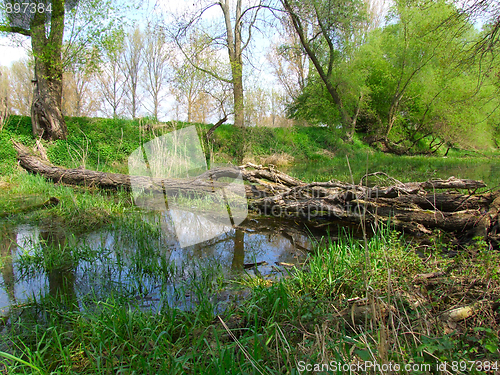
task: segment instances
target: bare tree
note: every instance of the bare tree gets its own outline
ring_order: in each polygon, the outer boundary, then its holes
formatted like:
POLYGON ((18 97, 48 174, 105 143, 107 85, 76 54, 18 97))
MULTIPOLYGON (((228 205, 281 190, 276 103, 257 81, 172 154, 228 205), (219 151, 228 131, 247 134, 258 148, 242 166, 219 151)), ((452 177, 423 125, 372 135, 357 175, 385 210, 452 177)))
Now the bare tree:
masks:
POLYGON ((104 106, 103 111, 106 115, 110 115, 115 118, 122 114, 123 110, 120 106, 125 95, 125 86, 126 80, 121 67, 122 60, 124 49, 124 38, 122 32, 115 32, 112 37, 107 40, 105 44, 105 49, 100 66, 100 71, 98 75, 99 86, 104 106))
POLYGON ((245 124, 255 126, 263 126, 268 115, 270 110, 270 100, 268 92, 261 88, 257 86, 247 90, 247 93, 245 97, 245 105, 246 109, 245 114, 245 124))
POLYGON ((167 45, 164 30, 158 27, 149 27, 147 31, 146 44, 144 52, 144 71, 143 80, 144 86, 150 97, 151 103, 149 110, 155 119, 158 119, 161 102, 165 94, 164 89, 166 84, 168 71, 168 63, 170 58, 171 52, 167 45))
POLYGON ((475 47, 475 51, 480 53, 489 52, 494 48, 492 47, 500 42, 500 2, 497 0, 472 0, 468 1, 460 0, 454 0, 454 3, 458 6, 460 10, 458 13, 459 16, 466 15, 472 19, 472 21, 479 21, 485 25, 485 31, 481 40, 475 47))
POLYGON ((244 97, 243 74, 243 53, 249 48, 253 32, 257 22, 259 12, 263 7, 263 0, 251 1, 244 8, 242 0, 223 0, 216 2, 200 2, 196 14, 186 15, 184 21, 178 24, 173 36, 187 59, 193 66, 219 80, 228 83, 232 86, 234 112, 234 124, 240 127, 244 126, 244 97), (229 75, 223 75, 207 67, 197 63, 193 54, 189 54, 184 50, 182 41, 192 32, 199 32, 198 27, 207 35, 207 45, 221 46, 226 49, 229 66, 229 75), (203 17, 207 11, 216 6, 221 12, 220 17, 209 35, 209 30, 204 23, 203 17))
MULTIPOLYGON (((67 116, 88 116, 97 115, 100 104, 98 100, 99 95, 96 89, 98 66, 99 59, 97 49, 89 47, 81 50, 75 59, 66 58, 67 63, 63 75, 63 91, 62 106, 63 114, 67 116)), ((66 53, 71 53, 72 49, 67 47, 66 53)))
POLYGON ((98 99, 98 93, 95 87, 96 77, 95 73, 89 72, 82 70, 75 69, 75 70, 68 71, 63 74, 64 81, 63 90, 63 115, 76 117, 85 116, 93 116, 97 115, 100 105, 98 99))
POLYGON ((142 72, 142 68, 144 63, 144 58, 143 54, 144 50, 144 35, 138 26, 129 32, 125 40, 125 45, 123 59, 123 68, 126 78, 126 93, 130 106, 127 107, 133 119, 137 118, 137 113, 140 107, 139 86, 140 77, 142 72))
POLYGON ((31 105, 33 94, 33 87, 32 83, 33 75, 33 60, 26 58, 14 62, 11 67, 9 76, 10 86, 10 103, 14 112, 18 114, 27 116, 30 115, 31 105))
POLYGON ((294 29, 288 16, 286 14, 280 18, 280 26, 277 30, 277 38, 272 44, 269 52, 267 55, 267 59, 271 66, 274 74, 286 93, 290 102, 294 101, 303 91, 306 85, 308 73, 308 58, 294 29))
MULTIPOLYGON (((170 59, 173 70, 173 76, 171 82, 171 89, 177 101, 185 107, 188 122, 206 122, 210 111, 210 107, 213 103, 212 97, 209 92, 213 93, 214 89, 218 85, 214 85, 213 78, 206 73, 196 68, 184 58, 181 56, 170 59)), ((199 46, 204 44, 203 36, 193 34, 189 40, 190 45, 185 47, 188 54, 193 55, 193 61, 198 65, 209 66, 217 57, 213 49, 205 49, 197 53, 189 53, 193 50, 197 51, 199 46)))

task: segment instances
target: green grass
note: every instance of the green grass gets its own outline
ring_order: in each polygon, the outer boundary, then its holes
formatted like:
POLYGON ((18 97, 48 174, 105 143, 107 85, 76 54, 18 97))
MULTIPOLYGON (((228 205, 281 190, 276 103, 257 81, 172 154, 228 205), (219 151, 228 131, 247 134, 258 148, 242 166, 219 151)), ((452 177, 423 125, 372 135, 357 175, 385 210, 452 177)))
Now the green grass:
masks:
POLYGON ((111 373, 226 374, 262 373, 267 374, 297 373, 299 363, 329 363, 347 364, 357 361, 371 360, 381 363, 423 363, 435 365, 438 361, 499 360, 497 326, 493 319, 490 305, 465 322, 459 322, 453 332, 445 333, 445 323, 438 319, 441 313, 452 306, 469 303, 474 283, 489 282, 488 288, 482 291, 483 296, 499 291, 498 253, 488 253, 480 244, 455 259, 444 258, 435 248, 424 258, 416 257, 414 248, 404 243, 398 234, 382 228, 365 244, 347 235, 343 241, 323 243, 301 268, 292 270, 289 276, 274 282, 254 276, 243 277, 235 282, 251 290, 249 298, 218 313, 215 300, 208 298, 208 290, 235 283, 217 279, 217 272, 199 270, 201 276, 189 280, 189 289, 198 296, 198 303, 189 312, 166 306, 158 313, 143 310, 118 294, 103 300, 94 300, 77 308, 48 297, 17 308, 10 318, 9 329, 0 343, 4 349, 0 354, 8 373, 42 373, 107 374, 111 373), (451 266, 455 267, 436 290, 415 288, 415 275, 451 266), (353 298, 366 299, 369 309, 354 325, 351 318, 353 298), (457 282, 471 287, 457 290, 455 286, 457 282), (417 297, 424 301, 419 307, 413 303, 417 297))
MULTIPOLYGON (((380 228, 365 244, 346 234, 337 242, 325 239, 302 267, 291 269, 278 281, 250 275, 228 279, 217 265, 196 264, 184 269, 166 261, 158 240, 158 224, 135 219, 137 213, 127 192, 112 192, 55 184, 21 170, 17 165, 11 138, 33 147, 29 118, 13 116, 0 135, 0 214, 6 224, 31 223, 53 230, 63 230, 64 242, 48 239, 46 245, 19 257, 16 261, 23 277, 60 270, 73 270, 84 261, 88 276, 97 280, 106 276, 97 265, 106 264, 118 274, 126 272, 126 287, 111 285, 107 291, 95 290, 77 307, 71 290, 66 292, 66 300, 50 294, 13 308, 0 342, 1 357, 7 373, 68 373, 91 374, 136 373, 270 374, 297 373, 298 363, 348 363, 367 360, 400 363, 500 359, 498 349, 498 296, 500 292, 499 255, 478 242, 451 258, 446 243, 437 242, 419 251, 387 228, 380 228), (82 234, 105 226, 120 228, 121 248, 92 250, 73 241, 82 234), (151 285, 165 285, 179 280, 174 289, 161 287, 160 292, 166 302, 160 312, 145 311, 134 303, 134 297, 146 293, 151 285), (482 299, 488 299, 473 316, 452 326, 439 318, 446 309, 473 304, 482 299), (225 304, 223 311, 213 296, 223 289, 247 288, 250 297, 238 303, 225 304), (415 282, 415 275, 444 270, 448 271, 438 284, 415 282), (51 196, 61 200, 57 207, 27 212, 26 207, 45 202, 51 196), (353 301, 366 301, 368 312, 352 322, 353 301), (193 310, 180 310, 175 301, 191 305, 193 310)), ((357 182, 367 171, 383 171, 402 181, 451 176, 483 179, 492 187, 500 184, 495 152, 484 157, 472 156, 463 151, 451 150, 448 157, 398 157, 373 150, 358 140, 348 146, 327 128, 300 127, 281 129, 253 128, 244 130, 244 143, 234 127, 224 124, 214 134, 212 145, 203 144, 211 163, 236 163, 241 156, 258 161, 272 154, 290 154, 295 160, 287 172, 307 181, 336 179, 357 182)), ((68 119, 69 141, 44 142, 51 162, 58 165, 126 173, 128 156, 141 142, 185 124, 170 124, 161 130, 143 131, 141 121, 76 118, 68 119)), ((201 200, 194 202, 202 209, 210 204, 201 200)), ((196 124, 203 133, 209 126, 196 124)), ((11 260, 2 257, 2 268, 11 260)))
MULTIPOLYGON (((500 175, 497 161, 498 153, 488 151, 487 155, 452 149, 446 159, 441 155, 431 156, 396 156, 372 149, 355 137, 353 144, 345 144, 336 133, 330 129, 320 127, 260 128, 237 129, 230 125, 222 125, 214 133, 211 144, 202 143, 208 161, 215 165, 229 163, 237 164, 242 162, 238 158, 259 162, 272 155, 289 155, 295 159, 291 166, 283 168, 294 176, 308 181, 337 179, 343 181, 351 181, 351 172, 356 182, 368 171, 382 171, 402 181, 420 180, 428 178, 447 178, 452 175, 461 178, 482 179, 492 187, 500 185, 500 175), (349 171, 346 157, 350 160, 351 171, 349 171)), ((67 141, 43 142, 50 160, 55 164, 70 168, 84 167, 105 172, 128 173, 128 157, 140 144, 166 132, 193 124, 181 123, 169 123, 145 131, 146 120, 115 120, 95 118, 67 118, 69 136, 67 141)), ((35 143, 31 135, 30 121, 28 117, 12 116, 0 134, 0 175, 7 176, 19 173, 10 138, 31 146, 35 143)), ((196 124, 202 141, 209 125, 196 124)))

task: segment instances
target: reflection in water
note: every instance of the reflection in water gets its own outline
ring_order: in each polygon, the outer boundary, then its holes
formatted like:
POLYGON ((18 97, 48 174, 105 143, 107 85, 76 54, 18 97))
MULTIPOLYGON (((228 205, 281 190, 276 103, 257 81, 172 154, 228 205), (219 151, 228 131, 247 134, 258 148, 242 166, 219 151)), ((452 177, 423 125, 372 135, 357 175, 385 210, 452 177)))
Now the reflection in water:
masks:
POLYGON ((72 307, 77 301, 75 289, 75 279, 74 270, 77 265, 73 264, 73 258, 68 254, 69 250, 66 235, 61 231, 40 231, 40 245, 42 248, 42 254, 48 259, 54 259, 53 264, 49 264, 46 270, 49 286, 49 295, 57 300, 65 303, 68 307, 72 307))
POLYGON ((70 238, 61 230, 51 231, 41 230, 36 227, 17 226, 17 242, 14 230, 2 238, 2 253, 11 254, 15 262, 6 263, 2 275, 4 290, 0 290, 0 309, 8 306, 16 301, 21 304, 33 298, 40 300, 46 293, 69 307, 79 308, 109 298, 118 299, 124 303, 137 303, 143 308, 157 310, 166 305, 188 308, 197 300, 192 298, 185 300, 191 281, 201 278, 207 287, 201 291, 210 294, 211 298, 221 290, 216 281, 219 276, 230 278, 242 273, 245 263, 267 262, 269 266, 260 266, 259 271, 264 277, 281 276, 272 267, 276 262, 295 263, 301 262, 303 253, 297 243, 311 248, 306 236, 290 229, 290 223, 284 221, 280 224, 275 219, 270 226, 264 221, 250 220, 244 225, 234 228, 228 228, 227 232, 205 242, 186 247, 181 247, 168 215, 163 212, 157 212, 136 218, 128 218, 113 228, 70 238), (291 235, 282 236, 283 230, 291 235))
POLYGON ((14 269, 12 255, 12 249, 17 248, 16 237, 16 233, 14 228, 5 225, 0 227, 0 259, 1 271, 3 282, 3 288, 5 289, 9 302, 12 304, 16 303, 15 293, 14 288, 15 284, 14 273, 14 269))
POLYGON ((245 253, 244 242, 244 237, 245 233, 242 230, 236 229, 234 239, 234 249, 232 262, 231 267, 233 270, 238 271, 243 270, 244 264, 245 253))

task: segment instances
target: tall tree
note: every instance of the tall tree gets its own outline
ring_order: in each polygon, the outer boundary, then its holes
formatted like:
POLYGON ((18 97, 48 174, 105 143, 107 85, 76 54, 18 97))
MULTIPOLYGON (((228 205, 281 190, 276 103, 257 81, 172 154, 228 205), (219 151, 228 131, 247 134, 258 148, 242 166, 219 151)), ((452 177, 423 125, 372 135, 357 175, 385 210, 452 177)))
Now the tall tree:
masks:
POLYGON ((130 30, 125 39, 125 45, 123 57, 123 69, 126 79, 126 94, 130 105, 128 107, 130 114, 134 120, 137 116, 137 113, 140 107, 139 86, 142 69, 144 62, 144 35, 138 26, 131 30, 130 30))
POLYGON ((96 48, 84 48, 79 55, 77 59, 70 59, 68 64, 66 64, 63 76, 63 114, 67 116, 87 116, 96 115, 99 108, 99 104, 96 93, 96 77, 98 70, 98 64, 99 56, 96 48))
POLYGON ((365 3, 361 0, 332 0, 328 1, 316 0, 281 0, 284 9, 288 15, 303 47, 330 96, 331 100, 339 113, 341 122, 345 130, 348 142, 352 139, 356 125, 358 109, 350 110, 346 104, 339 87, 340 83, 347 84, 349 82, 335 82, 334 78, 342 78, 334 75, 336 67, 343 61, 349 57, 357 31, 362 28, 365 21, 365 3))
POLYGON ((143 80, 145 89, 149 93, 151 102, 150 112, 155 119, 158 119, 161 101, 165 94, 164 89, 166 85, 167 76, 169 67, 168 64, 170 58, 171 52, 166 43, 166 37, 163 29, 159 27, 149 27, 147 31, 146 44, 144 52, 144 71, 143 80))
POLYGON ((251 1, 245 7, 242 0, 223 0, 216 2, 200 2, 198 9, 195 13, 185 17, 184 21, 178 24, 173 36, 189 62, 195 67, 221 81, 231 84, 233 96, 234 116, 234 124, 240 127, 244 126, 244 97, 243 74, 243 58, 245 51, 249 48, 255 26, 258 20, 259 11, 264 7, 263 0, 251 1), (182 40, 189 36, 190 32, 200 32, 201 29, 207 36, 207 45, 222 46, 226 49, 229 67, 229 75, 223 75, 197 63, 193 55, 186 52, 183 48, 182 40), (207 11, 216 6, 220 11, 220 18, 209 28, 203 18, 207 11))
POLYGON ((102 101, 104 105, 103 109, 106 114, 110 115, 114 118, 120 116, 123 112, 121 105, 125 94, 125 87, 126 79, 123 73, 122 66, 122 61, 124 50, 124 33, 120 30, 116 30, 105 42, 100 65, 99 82, 100 92, 102 96, 102 101))
MULTIPOLYGON (((67 38, 69 45, 77 44, 83 46, 99 40, 104 32, 110 29, 116 19, 112 0, 93 1, 89 0, 35 0, 28 2, 21 0, 4 0, 4 13, 5 17, 0 23, 0 31, 12 34, 20 34, 31 38, 31 46, 34 59, 34 86, 31 112, 33 131, 34 135, 43 137, 47 139, 65 139, 67 135, 67 129, 62 112, 62 106, 63 74, 65 62, 63 58, 63 41, 65 37, 65 25, 70 29, 67 38), (66 25, 68 13, 70 22, 66 25)), ((79 47, 73 50, 78 53, 79 47)))
POLYGON ((67 135, 67 128, 62 113, 62 76, 63 72, 62 57, 62 48, 66 7, 75 7, 76 1, 66 3, 64 0, 44 1, 36 1, 29 3, 24 3, 20 0, 4 1, 6 18, 0 27, 0 31, 20 34, 31 37, 31 45, 35 63, 35 69, 34 90, 31 111, 33 130, 34 135, 41 136, 47 139, 65 139, 67 135))
MULTIPOLYGON (((171 63, 173 70, 173 76, 171 82, 172 91, 177 100, 184 105, 187 116, 187 121, 206 122, 209 114, 209 107, 212 101, 211 95, 217 86, 213 84, 214 78, 210 76, 206 73, 196 68, 182 56, 178 56, 171 59, 171 63)), ((189 41, 189 46, 185 47, 186 52, 193 57, 193 62, 197 65, 210 66, 212 61, 216 61, 217 57, 214 49, 205 49, 198 52, 199 46, 204 44, 203 35, 192 35, 189 41), (192 52, 197 51, 197 53, 192 52)))

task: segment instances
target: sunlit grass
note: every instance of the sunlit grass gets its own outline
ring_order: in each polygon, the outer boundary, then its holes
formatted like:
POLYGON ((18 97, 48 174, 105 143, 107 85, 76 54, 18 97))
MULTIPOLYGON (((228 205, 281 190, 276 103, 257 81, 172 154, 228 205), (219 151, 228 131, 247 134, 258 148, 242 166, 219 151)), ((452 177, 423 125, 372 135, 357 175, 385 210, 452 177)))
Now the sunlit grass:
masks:
MULTIPOLYGON (((1 161, 0 212, 6 222, 35 223, 52 230, 61 229, 64 240, 46 239, 44 243, 11 259, 0 258, 0 268, 13 261, 20 272, 15 276, 26 281, 36 273, 52 277, 65 273, 70 287, 72 272, 82 272, 91 288, 85 296, 77 296, 74 290, 54 289, 43 296, 34 296, 22 305, 13 306, 0 341, 2 362, 7 373, 68 373, 91 374, 128 373, 203 374, 296 373, 299 361, 314 363, 370 361, 423 362, 499 359, 495 304, 484 304, 481 310, 450 332, 440 317, 447 309, 487 299, 493 301, 499 294, 499 255, 478 242, 461 251, 455 259, 449 259, 447 244, 436 242, 425 251, 425 257, 417 257, 415 248, 387 227, 380 227, 365 244, 346 233, 336 242, 327 238, 303 264, 285 272, 281 280, 270 280, 255 273, 237 273, 229 278, 215 260, 177 264, 169 259, 169 246, 162 241, 162 225, 156 218, 146 219, 137 213, 127 192, 112 192, 58 184, 18 170, 12 149, 4 149, 7 160, 1 161), (76 239, 83 233, 105 227, 114 228, 118 246, 92 248, 76 239), (450 269, 440 284, 416 285, 415 275, 450 269), (232 288, 242 288, 247 298, 221 301, 218 295, 232 288), (155 292, 159 297, 158 310, 144 308, 140 299, 155 292), (59 206, 30 211, 26 209, 52 197, 60 199, 59 206), (357 300, 367 302, 368 314, 355 317, 357 300)), ((294 166, 288 172, 306 181, 334 179, 357 182, 366 172, 383 171, 403 182, 450 177, 482 179, 492 187, 500 184, 498 168, 494 159, 473 157, 452 149, 448 157, 399 157, 372 150, 357 139, 353 145, 343 144, 325 129, 299 128, 295 129, 256 129, 248 132, 248 148, 256 157, 287 153, 294 157, 294 166), (352 169, 347 167, 346 154, 352 169)), ((126 172, 126 158, 137 144, 135 123, 123 121, 113 128, 108 121, 76 119, 70 125, 73 138, 67 143, 60 141, 47 145, 53 162, 68 167, 81 166, 115 172, 126 172), (86 154, 87 138, 93 140, 86 154), (110 145, 109 139, 122 140, 110 145)), ((232 126, 223 126, 214 134, 211 160, 235 161, 240 142, 232 126)), ((208 198, 179 197, 177 204, 209 211, 212 203, 208 198)), ((31 142, 29 135, 18 131, 13 125, 9 128, 21 141, 31 142)), ((1 144, 8 147, 9 141, 2 132, 1 144)))

